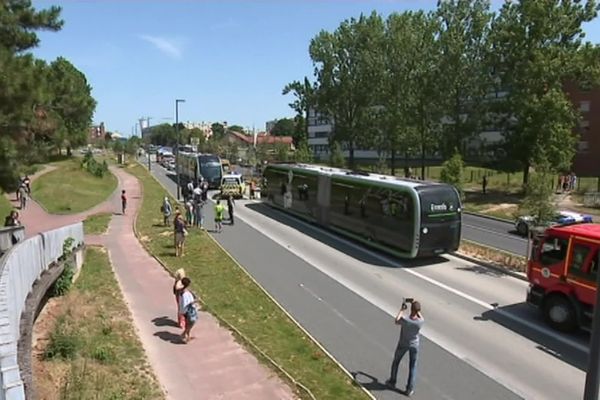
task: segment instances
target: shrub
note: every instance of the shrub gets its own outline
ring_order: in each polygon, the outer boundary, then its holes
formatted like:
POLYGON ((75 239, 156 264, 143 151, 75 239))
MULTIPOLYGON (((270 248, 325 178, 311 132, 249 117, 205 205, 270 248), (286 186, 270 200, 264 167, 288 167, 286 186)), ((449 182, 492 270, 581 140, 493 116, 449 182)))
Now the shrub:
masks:
POLYGON ((65 316, 60 316, 55 328, 51 333, 48 345, 44 353, 44 359, 51 359, 57 358, 64 359, 74 359, 78 353, 81 347, 81 341, 78 335, 76 335, 72 328, 69 327, 66 322, 65 316))
POLYGON ((81 163, 82 168, 83 168, 93 175, 100 178, 104 177, 105 173, 108 172, 108 165, 105 160, 101 163, 97 162, 96 160, 90 152, 85 154, 85 155, 81 163))
POLYGON ((70 289, 72 285, 74 276, 75 274, 73 266, 69 263, 67 263, 64 269, 53 285, 52 287, 51 296, 54 297, 59 297, 65 295, 70 289))
POLYGON ((441 181, 453 185, 458 190, 462 198, 464 198, 464 194, 462 186, 462 178, 464 167, 464 163, 461 156, 458 152, 454 152, 456 153, 448 160, 443 163, 440 177, 441 181))

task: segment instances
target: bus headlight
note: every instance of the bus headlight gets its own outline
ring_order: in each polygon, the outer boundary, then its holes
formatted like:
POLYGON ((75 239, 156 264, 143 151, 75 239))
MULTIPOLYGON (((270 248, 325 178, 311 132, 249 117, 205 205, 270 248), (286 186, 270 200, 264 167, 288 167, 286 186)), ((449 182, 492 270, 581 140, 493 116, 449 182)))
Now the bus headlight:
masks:
POLYGON ((427 234, 428 232, 428 228, 426 227, 425 226, 422 230, 423 235, 424 234, 427 234))

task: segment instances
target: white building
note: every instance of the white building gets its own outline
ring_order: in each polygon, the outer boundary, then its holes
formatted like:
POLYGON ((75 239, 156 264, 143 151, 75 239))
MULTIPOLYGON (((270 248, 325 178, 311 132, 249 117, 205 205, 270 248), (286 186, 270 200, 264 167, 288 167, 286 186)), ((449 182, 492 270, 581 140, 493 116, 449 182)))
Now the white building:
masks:
POLYGON ((182 123, 185 128, 188 129, 199 129, 204 133, 205 139, 209 139, 213 134, 211 123, 206 122, 202 121, 203 122, 192 122, 188 121, 182 123))
MULTIPOLYGON (((330 156, 329 142, 333 133, 334 125, 333 119, 326 116, 311 108, 308 114, 308 145, 312 152, 316 160, 328 160, 330 156)), ((354 153, 354 159, 359 162, 363 160, 368 161, 377 161, 380 157, 379 153, 375 150, 363 149, 355 148, 354 153)), ((342 146, 342 152, 345 158, 349 158, 349 151, 342 146)))

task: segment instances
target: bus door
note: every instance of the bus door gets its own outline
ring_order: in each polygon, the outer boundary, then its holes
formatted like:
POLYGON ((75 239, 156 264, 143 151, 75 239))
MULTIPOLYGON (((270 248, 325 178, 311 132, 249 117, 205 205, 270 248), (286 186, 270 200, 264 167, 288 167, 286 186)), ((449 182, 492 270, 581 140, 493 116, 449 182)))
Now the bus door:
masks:
POLYGON ((572 286, 576 298, 585 303, 589 304, 593 304, 595 300, 598 251, 599 242, 584 238, 574 237, 571 241, 566 276, 567 280, 572 286))
POLYGON ((326 175, 319 175, 318 178, 317 205, 317 213, 316 218, 318 222, 324 225, 329 225, 329 212, 331 196, 331 177, 326 175))

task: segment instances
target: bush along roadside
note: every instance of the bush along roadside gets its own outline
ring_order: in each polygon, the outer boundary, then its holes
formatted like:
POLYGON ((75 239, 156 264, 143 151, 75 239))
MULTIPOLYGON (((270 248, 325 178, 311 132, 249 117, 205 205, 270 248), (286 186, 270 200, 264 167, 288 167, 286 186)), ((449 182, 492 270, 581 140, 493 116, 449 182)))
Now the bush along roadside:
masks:
POLYGON ((38 339, 34 347, 38 353, 34 360, 34 383, 38 397, 69 400, 116 399, 165 399, 148 363, 132 323, 128 308, 123 299, 106 253, 103 248, 88 248, 81 274, 70 290, 62 297, 53 299, 48 310, 42 311, 34 328, 34 334, 38 339))
MULTIPOLYGON (((300 329, 287 316, 206 233, 198 230, 191 230, 186 240, 186 253, 184 257, 175 258, 174 251, 164 251, 172 248, 173 239, 170 227, 163 227, 159 207, 167 194, 162 186, 142 167, 138 165, 127 169, 139 179, 143 186, 142 205, 137 217, 136 224, 139 239, 150 253, 160 258, 163 263, 172 273, 182 267, 193 282, 194 289, 204 302, 208 311, 231 325, 261 351, 257 352, 251 345, 246 347, 264 361, 262 353, 279 365, 297 382, 304 386, 318 399, 368 399, 368 395, 348 376, 300 329)), ((311 399, 311 395, 299 389, 297 393, 301 398, 311 399)))
POLYGON ((510 253, 497 249, 492 248, 467 240, 462 240, 458 253, 490 264, 495 267, 512 272, 516 272, 525 273, 527 264, 525 257, 510 253))
POLYGON ((87 152, 83 158, 81 162, 82 168, 86 169, 90 173, 95 176, 101 178, 108 172, 108 165, 105 160, 100 164, 93 156, 91 152, 87 152))

